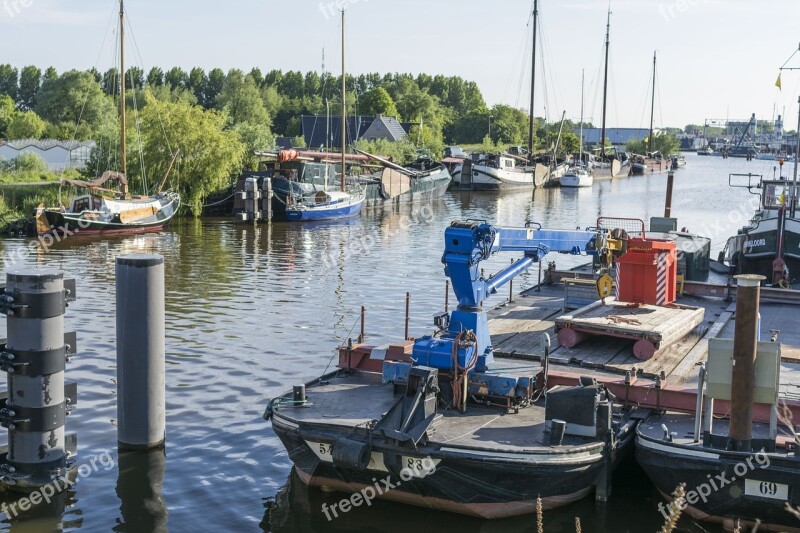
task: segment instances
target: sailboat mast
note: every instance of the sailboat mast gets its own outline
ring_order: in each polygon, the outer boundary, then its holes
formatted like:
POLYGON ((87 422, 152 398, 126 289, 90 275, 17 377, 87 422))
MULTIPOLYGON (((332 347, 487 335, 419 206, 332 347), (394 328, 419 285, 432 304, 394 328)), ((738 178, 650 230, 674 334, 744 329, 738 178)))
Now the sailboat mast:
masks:
POLYGON ((606 119, 607 105, 607 97, 608 67, 610 24, 610 18, 611 12, 609 8, 607 19, 607 27, 605 45, 605 57, 604 76, 603 95, 602 116, 601 139, 601 151, 600 155, 602 161, 605 157, 606 119))
POLYGON ((581 105, 580 128, 580 142, 579 147, 580 159, 581 163, 583 160, 582 156, 583 142, 583 128, 584 106, 584 77, 585 73, 583 68, 582 70, 581 96, 581 105))
POLYGON ((528 149, 530 161, 533 162, 534 145, 535 137, 535 118, 534 113, 535 91, 536 54, 537 24, 538 26, 538 0, 534 0, 533 16, 532 27, 533 25, 532 36, 532 52, 530 101, 529 124, 528 149))
MULTIPOLYGON (((124 0, 120 0, 120 59, 120 113, 121 131, 120 135, 121 151, 121 164, 120 168, 123 175, 127 177, 126 144, 126 100, 125 73, 124 32, 124 0)), ((127 185, 123 185, 124 197, 128 196, 127 185)))
MULTIPOLYGON (((798 165, 798 159, 800 159, 800 139, 796 144, 796 148, 792 188, 791 199, 791 217, 794 218, 796 214, 797 203, 796 199, 797 191, 798 165)), ((798 99, 798 127, 797 131, 800 132, 800 96, 798 99)))
POLYGON ((346 90, 345 67, 345 10, 342 8, 341 15, 342 34, 341 38, 342 42, 342 119, 341 133, 342 135, 341 144, 341 191, 345 191, 345 174, 346 152, 346 135, 347 129, 346 118, 346 90))
POLYGON ((656 76, 656 51, 654 51, 653 60, 653 81, 652 85, 651 108, 651 112, 649 133, 648 142, 648 151, 652 153, 654 140, 653 136, 654 116, 654 100, 655 96, 656 76))

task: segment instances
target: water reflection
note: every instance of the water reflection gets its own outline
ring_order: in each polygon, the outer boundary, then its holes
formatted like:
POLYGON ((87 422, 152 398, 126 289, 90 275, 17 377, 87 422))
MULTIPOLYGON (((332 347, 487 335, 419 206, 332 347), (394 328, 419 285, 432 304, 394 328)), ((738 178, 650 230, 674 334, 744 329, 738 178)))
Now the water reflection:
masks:
POLYGON ((132 451, 120 452, 118 459, 118 476, 116 492, 120 502, 120 519, 112 530, 116 532, 137 533, 167 533, 167 507, 162 496, 163 485, 166 463, 166 451, 162 448, 149 451, 132 451))

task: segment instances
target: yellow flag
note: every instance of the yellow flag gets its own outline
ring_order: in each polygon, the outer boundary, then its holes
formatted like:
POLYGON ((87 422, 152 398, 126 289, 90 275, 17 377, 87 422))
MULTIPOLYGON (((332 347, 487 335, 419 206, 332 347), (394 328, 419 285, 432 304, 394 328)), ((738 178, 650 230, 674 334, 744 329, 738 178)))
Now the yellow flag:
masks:
POLYGON ((779 75, 775 83, 775 86, 779 88, 780 91, 782 89, 781 82, 781 75, 779 72, 779 75))

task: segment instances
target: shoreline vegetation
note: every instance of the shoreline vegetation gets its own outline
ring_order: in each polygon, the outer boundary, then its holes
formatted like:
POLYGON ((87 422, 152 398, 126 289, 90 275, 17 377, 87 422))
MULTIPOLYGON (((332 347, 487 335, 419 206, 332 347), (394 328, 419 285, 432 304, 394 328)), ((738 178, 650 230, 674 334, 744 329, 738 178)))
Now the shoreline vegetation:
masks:
MULTIPOLYGON (((156 66, 147 72, 132 66, 124 75, 126 90, 128 175, 132 192, 148 193, 165 173, 172 154, 180 152, 167 185, 183 197, 184 212, 198 217, 207 196, 227 189, 241 170, 254 169, 258 163, 255 152, 273 149, 277 136, 294 138, 296 144, 302 145, 301 117, 340 108, 342 77, 327 73, 272 70, 264 74, 258 67, 249 71, 193 68, 187 71, 177 67, 165 71, 156 66)), ((347 77, 347 114, 393 116, 412 126, 404 141, 357 141, 354 146, 369 152, 393 157, 398 163, 408 163, 423 153, 438 159, 447 145, 465 145, 479 151, 496 151, 528 142, 528 111, 503 104, 488 107, 477 84, 457 76, 370 73, 347 77)), ((9 64, 0 64, 0 140, 44 139, 93 141, 97 144, 81 177, 96 177, 106 170, 119 169, 120 142, 118 117, 120 76, 117 69, 57 72, 54 68, 27 66, 19 69, 9 64)), ((57 205, 57 187, 17 185, 23 183, 59 180, 62 173, 49 171, 30 158, 20 162, 0 160, 0 219, 30 217, 38 203, 57 205)), ((562 123, 536 117, 536 151, 551 151, 562 123)), ((578 151, 577 123, 566 120, 558 150, 561 154, 578 151)))

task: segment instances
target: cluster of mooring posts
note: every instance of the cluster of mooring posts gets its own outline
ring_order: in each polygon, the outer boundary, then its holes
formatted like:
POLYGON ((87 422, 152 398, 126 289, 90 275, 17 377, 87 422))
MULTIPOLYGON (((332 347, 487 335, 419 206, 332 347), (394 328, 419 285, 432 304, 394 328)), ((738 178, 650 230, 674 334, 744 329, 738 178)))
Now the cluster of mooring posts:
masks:
MULTIPOLYGON (((80 469, 76 435, 66 433, 66 417, 77 404, 77 384, 65 382, 66 364, 77 351, 76 333, 64 333, 64 317, 68 302, 76 300, 76 283, 59 270, 34 268, 7 271, 5 285, 0 288, 0 311, 7 316, 7 337, 0 347, 0 369, 8 374, 7 390, 0 399, 0 424, 8 430, 8 444, 0 456, 0 487, 27 499, 36 508, 45 493, 47 503, 56 502, 56 514, 64 505, 63 495, 72 484, 80 469)), ((165 331, 164 258, 159 255, 127 255, 116 258, 117 341, 117 412, 119 491, 142 491, 143 483, 155 494, 163 476, 165 433, 165 331)), ((139 516, 145 502, 128 509, 123 503, 123 517, 127 523, 157 527, 166 520, 166 508, 148 511, 150 519, 139 516)))

